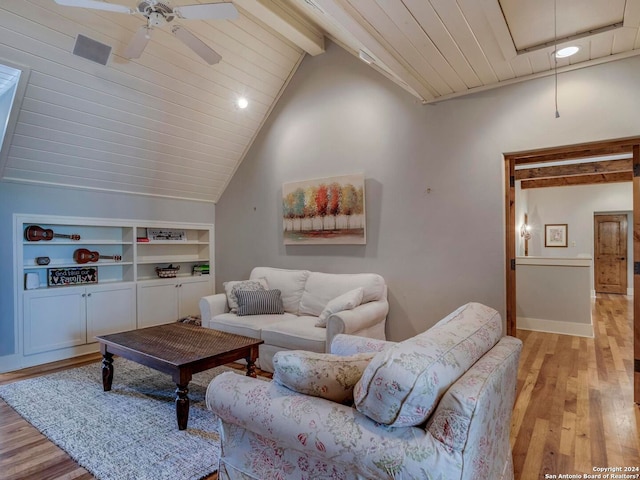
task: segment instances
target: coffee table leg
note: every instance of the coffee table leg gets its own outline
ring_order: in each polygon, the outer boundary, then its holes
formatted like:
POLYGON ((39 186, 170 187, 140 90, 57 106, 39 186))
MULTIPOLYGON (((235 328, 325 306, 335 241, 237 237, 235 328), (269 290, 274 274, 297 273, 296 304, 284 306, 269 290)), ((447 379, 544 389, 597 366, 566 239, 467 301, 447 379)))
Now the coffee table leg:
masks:
POLYGON ((190 402, 188 396, 188 391, 187 384, 181 385, 177 383, 176 396, 176 409, 177 421, 179 430, 185 430, 187 427, 189 412, 189 408, 190 402))
POLYGON ((112 386, 113 374, 114 370, 113 365, 113 354, 103 351, 102 370, 103 391, 110 391, 112 386))
POLYGON ((247 371, 246 376, 250 376, 251 377, 256 378, 256 369, 255 362, 251 357, 247 357, 246 359, 247 365, 247 371))

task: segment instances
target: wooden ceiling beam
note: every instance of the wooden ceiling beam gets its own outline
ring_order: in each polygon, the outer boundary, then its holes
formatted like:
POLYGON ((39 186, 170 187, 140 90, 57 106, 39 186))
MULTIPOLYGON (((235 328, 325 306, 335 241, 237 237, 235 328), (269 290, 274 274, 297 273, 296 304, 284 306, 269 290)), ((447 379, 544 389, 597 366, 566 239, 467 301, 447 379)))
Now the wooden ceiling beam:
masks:
POLYGON ((614 160, 585 163, 523 169, 515 171, 515 180, 521 180, 547 178, 594 174, 632 171, 632 159, 628 159, 614 160))
POLYGON ((626 171, 624 172, 605 173, 597 174, 583 175, 525 180, 521 181, 521 188, 525 189, 551 187, 570 186, 596 184, 630 182, 634 179, 632 171, 626 171))
POLYGON ((517 166, 528 163, 542 163, 548 161, 566 160, 627 153, 631 154, 633 146, 640 143, 640 136, 620 139, 558 147, 554 147, 514 153, 504 153, 505 159, 514 159, 517 166))
POLYGON ((325 49, 324 44, 324 36, 323 32, 303 21, 301 17, 290 10, 285 8, 278 0, 234 0, 234 4, 265 24, 272 29, 312 56, 324 53, 325 49))

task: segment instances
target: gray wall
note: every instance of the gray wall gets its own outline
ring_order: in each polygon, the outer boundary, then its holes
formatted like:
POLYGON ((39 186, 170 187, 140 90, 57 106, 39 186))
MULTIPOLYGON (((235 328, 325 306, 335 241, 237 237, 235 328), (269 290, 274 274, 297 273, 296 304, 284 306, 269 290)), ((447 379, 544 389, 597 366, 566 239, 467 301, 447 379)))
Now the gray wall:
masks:
POLYGON ((425 330, 458 306, 469 301, 479 301, 505 312, 503 153, 536 148, 640 135, 638 120, 640 61, 638 57, 562 74, 559 79, 559 119, 555 118, 553 78, 549 77, 426 106, 335 45, 329 43, 326 54, 305 59, 216 207, 216 276, 219 291, 222 281, 246 278, 252 267, 260 265, 334 272, 378 272, 388 283, 391 309, 387 329, 389 339, 400 340, 425 330), (362 172, 366 174, 367 246, 282 246, 281 187, 283 182, 362 172))
POLYGON ((13 213, 132 219, 185 222, 215 223, 215 207, 212 203, 195 202, 126 194, 68 189, 54 187, 27 185, 0 181, 0 356, 14 353, 14 301, 15 287, 13 281, 13 262, 19 259, 13 259, 13 213))

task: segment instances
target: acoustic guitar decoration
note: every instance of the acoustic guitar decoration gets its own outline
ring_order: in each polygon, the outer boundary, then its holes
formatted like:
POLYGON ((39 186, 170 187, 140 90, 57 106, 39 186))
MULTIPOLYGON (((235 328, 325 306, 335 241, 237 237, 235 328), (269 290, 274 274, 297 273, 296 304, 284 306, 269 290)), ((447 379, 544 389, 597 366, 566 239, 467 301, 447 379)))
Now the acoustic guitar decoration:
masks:
POLYGON ((96 251, 91 251, 87 249, 83 248, 74 251, 73 257, 76 263, 81 264, 92 262, 97 262, 101 259, 111 259, 117 262, 121 261, 122 257, 119 255, 101 255, 96 251))
POLYGON ((67 238, 73 240, 80 240, 80 235, 76 234, 66 235, 68 234, 60 234, 54 233, 52 229, 45 229, 39 226, 35 225, 30 225, 25 230, 25 238, 29 241, 38 241, 42 240, 49 241, 54 238, 67 238))

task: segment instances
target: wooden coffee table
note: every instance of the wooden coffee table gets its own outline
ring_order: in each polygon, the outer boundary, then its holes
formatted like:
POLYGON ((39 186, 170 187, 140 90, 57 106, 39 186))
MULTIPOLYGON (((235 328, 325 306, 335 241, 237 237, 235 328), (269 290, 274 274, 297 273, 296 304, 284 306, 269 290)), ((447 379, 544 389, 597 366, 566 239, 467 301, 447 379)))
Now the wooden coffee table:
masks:
POLYGON ((114 354, 170 375, 177 386, 176 393, 176 413, 179 431, 187 428, 189 409, 188 386, 193 374, 241 359, 247 359, 247 376, 255 377, 255 362, 258 356, 258 347, 264 341, 252 338, 218 331, 202 327, 178 323, 174 323, 96 337, 103 355, 102 368, 103 391, 110 391, 114 374, 113 359, 114 354))

